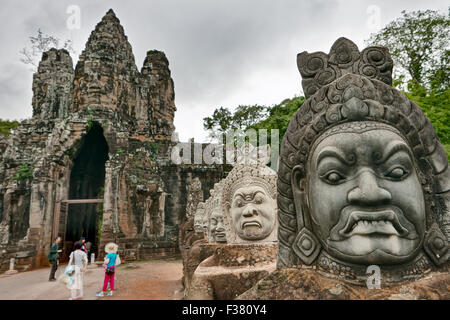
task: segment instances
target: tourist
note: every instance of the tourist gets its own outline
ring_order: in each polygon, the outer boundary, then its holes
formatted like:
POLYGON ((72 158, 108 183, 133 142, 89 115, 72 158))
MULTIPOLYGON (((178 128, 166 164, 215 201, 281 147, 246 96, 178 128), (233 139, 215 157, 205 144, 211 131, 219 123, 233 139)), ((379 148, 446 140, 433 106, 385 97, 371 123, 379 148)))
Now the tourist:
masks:
POLYGON ((105 296, 105 293, 107 289, 108 283, 110 284, 110 291, 106 296, 113 296, 114 286, 115 267, 121 263, 120 258, 117 253, 119 247, 114 243, 109 243, 105 246, 105 250, 106 254, 103 266, 105 269, 105 274, 103 288, 101 292, 96 295, 97 297, 101 297, 105 296))
POLYGON ((82 246, 81 250, 87 254, 88 252, 85 238, 83 237, 81 237, 80 240, 82 246))
POLYGON ((69 284, 68 283, 68 287, 71 291, 71 298, 68 300, 81 300, 83 297, 83 285, 84 273, 86 269, 87 265, 87 257, 86 253, 82 249, 82 243, 78 241, 74 246, 74 251, 70 254, 70 258, 68 266, 74 265, 75 273, 74 271, 73 279, 74 281, 69 284))
POLYGON ((51 264, 51 270, 49 278, 49 281, 56 281, 55 274, 58 267, 58 263, 59 253, 63 250, 59 250, 59 246, 58 246, 61 241, 61 239, 58 235, 54 241, 47 256, 47 261, 48 259, 51 264))
POLYGON ((92 261, 91 260, 91 254, 92 242, 88 241, 86 244, 86 248, 87 252, 86 252, 88 256, 88 263, 89 265, 92 261))

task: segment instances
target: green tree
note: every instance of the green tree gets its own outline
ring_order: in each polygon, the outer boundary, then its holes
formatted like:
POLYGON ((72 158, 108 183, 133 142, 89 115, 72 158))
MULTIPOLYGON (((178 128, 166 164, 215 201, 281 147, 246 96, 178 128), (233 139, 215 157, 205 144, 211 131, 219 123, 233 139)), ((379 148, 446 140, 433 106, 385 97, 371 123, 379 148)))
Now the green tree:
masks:
POLYGON ((407 12, 402 11, 402 16, 391 22, 378 32, 370 35, 372 36, 365 42, 369 45, 379 45, 388 47, 391 55, 394 61, 396 79, 395 83, 399 85, 420 85, 424 86, 428 89, 433 89, 432 86, 445 89, 446 84, 448 87, 449 70, 448 61, 449 63, 450 25, 450 11, 445 15, 432 10, 407 12), (441 79, 436 82, 436 78, 441 79))
POLYGON ((217 138, 219 135, 224 133, 231 128, 232 114, 228 108, 221 107, 215 110, 212 117, 207 117, 203 119, 204 129, 208 131, 211 138, 217 138))
POLYGON ((279 129, 279 137, 281 141, 286 131, 290 121, 292 117, 303 104, 306 99, 302 96, 296 97, 290 99, 286 99, 279 104, 272 107, 268 108, 268 117, 247 127, 246 129, 254 129, 257 131, 261 129, 265 129, 268 130, 268 143, 271 143, 270 138, 270 130, 275 129, 279 129))
POLYGON ((19 122, 14 120, 12 121, 8 120, 4 120, 0 119, 0 136, 6 136, 10 134, 11 134, 11 130, 19 126, 19 122))
POLYGON ((220 139, 222 135, 232 130, 240 130, 245 131, 250 126, 265 118, 267 115, 267 107, 258 105, 239 105, 233 113, 227 108, 221 107, 215 110, 212 116, 203 119, 204 129, 208 131, 211 138, 220 139))
POLYGON ((449 86, 445 91, 441 92, 441 90, 427 90, 423 87, 419 86, 415 86, 411 92, 405 92, 406 96, 420 107, 432 124, 438 136, 446 151, 448 157, 450 157, 450 90, 449 86))
POLYGON ((394 68, 395 74, 394 85, 403 89, 406 96, 420 107, 431 122, 449 157, 450 155, 450 63, 450 9, 447 15, 441 14, 437 11, 427 10, 427 11, 403 12, 401 17, 391 22, 378 32, 371 35, 366 42, 369 45, 380 45, 388 47, 394 62, 394 68))
POLYGON ((235 111, 232 118, 232 123, 233 129, 245 130, 252 125, 264 119, 267 115, 268 108, 266 106, 256 105, 246 106, 241 104, 235 111))

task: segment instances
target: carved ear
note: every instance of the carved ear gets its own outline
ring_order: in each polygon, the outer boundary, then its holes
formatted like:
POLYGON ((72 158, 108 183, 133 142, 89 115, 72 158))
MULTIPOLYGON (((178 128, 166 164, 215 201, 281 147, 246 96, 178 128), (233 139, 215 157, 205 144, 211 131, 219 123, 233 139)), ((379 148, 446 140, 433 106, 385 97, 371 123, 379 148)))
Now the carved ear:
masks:
POLYGON ((291 181, 291 185, 297 217, 297 222, 298 230, 300 230, 304 227, 309 227, 308 223, 309 217, 306 217, 307 213, 307 208, 309 207, 306 190, 306 178, 303 177, 302 168, 301 166, 297 166, 292 170, 291 181))
POLYGON ((306 179, 303 175, 301 166, 295 166, 292 172, 291 183, 297 217, 298 233, 292 245, 292 248, 294 252, 305 265, 310 265, 315 261, 321 250, 321 244, 311 230, 309 211, 309 206, 306 187, 306 179))

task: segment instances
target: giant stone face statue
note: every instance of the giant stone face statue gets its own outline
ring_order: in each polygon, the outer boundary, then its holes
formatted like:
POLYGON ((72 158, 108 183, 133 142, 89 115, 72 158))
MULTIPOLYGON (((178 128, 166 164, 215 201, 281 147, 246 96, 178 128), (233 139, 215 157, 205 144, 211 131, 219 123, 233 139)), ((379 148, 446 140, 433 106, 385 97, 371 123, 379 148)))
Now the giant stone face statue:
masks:
POLYGON ((415 257, 420 249, 425 233, 425 202, 412 151, 395 128, 368 122, 362 122, 357 124, 338 126, 336 131, 319 140, 313 148, 309 164, 310 175, 307 180, 312 226, 322 245, 328 249, 329 254, 338 258, 356 263, 369 264, 385 264, 405 262, 415 257))
POLYGON ((333 46, 329 54, 304 52, 298 55, 298 64, 307 101, 292 118, 282 144, 278 181, 279 237, 278 267, 290 267, 298 265, 315 265, 324 271, 339 270, 339 274, 365 272, 365 266, 375 264, 386 267, 389 271, 385 276, 394 280, 421 274, 426 270, 447 265, 450 254, 450 171, 446 154, 431 124, 417 105, 410 101, 399 91, 391 87, 392 61, 386 48, 370 47, 360 52, 354 43, 341 37, 333 46))

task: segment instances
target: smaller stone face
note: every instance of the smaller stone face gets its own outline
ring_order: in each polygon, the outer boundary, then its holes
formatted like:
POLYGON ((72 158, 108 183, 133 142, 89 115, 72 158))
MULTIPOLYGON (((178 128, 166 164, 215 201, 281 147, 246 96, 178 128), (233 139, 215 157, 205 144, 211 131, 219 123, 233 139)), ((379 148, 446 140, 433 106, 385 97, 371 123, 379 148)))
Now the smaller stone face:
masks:
POLYGON ((268 167, 262 164, 253 163, 236 165, 224 181, 224 187, 222 195, 222 211, 230 230, 228 239, 229 243, 249 243, 261 241, 276 241, 276 217, 277 213, 275 184, 276 178, 276 173, 268 167))
POLYGON ((276 204, 274 199, 270 197, 264 189, 258 186, 251 186, 241 188, 235 191, 232 200, 232 204, 230 209, 233 225, 239 237, 246 240, 261 240, 270 235, 274 228, 275 224, 275 218, 276 204))
POLYGON ((227 236, 225 231, 224 220, 224 219, 220 211, 221 210, 215 209, 212 213, 210 217, 209 231, 211 235, 213 242, 223 243, 227 242, 227 236))
POLYGON ((194 229, 196 233, 203 233, 204 229, 203 228, 203 222, 205 211, 205 206, 203 202, 202 202, 197 205, 197 210, 194 217, 194 229))

